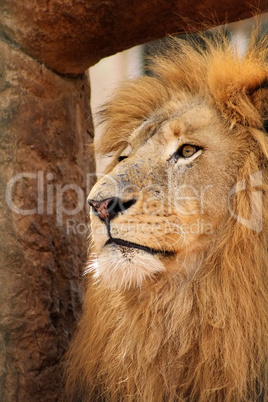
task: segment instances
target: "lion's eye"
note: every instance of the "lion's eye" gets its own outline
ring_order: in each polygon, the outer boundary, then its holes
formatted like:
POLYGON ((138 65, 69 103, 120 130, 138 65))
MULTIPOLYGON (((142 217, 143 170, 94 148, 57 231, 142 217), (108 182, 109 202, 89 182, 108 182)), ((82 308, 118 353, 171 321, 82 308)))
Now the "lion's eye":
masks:
POLYGON ((131 152, 132 152, 132 148, 130 144, 128 144, 124 150, 123 148, 121 155, 120 154, 117 158, 117 160, 119 163, 125 159, 127 159, 131 152))
POLYGON ((185 158, 191 157, 194 153, 198 150, 196 146, 185 144, 187 145, 182 146, 181 151, 181 156, 183 156, 185 158))
POLYGON ((119 156, 118 158, 118 162, 120 162, 127 158, 129 156, 119 156))
POLYGON ((201 149, 201 148, 195 145, 189 144, 185 144, 181 146, 176 153, 175 156, 176 159, 180 158, 184 158, 186 159, 191 157, 192 156, 201 149))

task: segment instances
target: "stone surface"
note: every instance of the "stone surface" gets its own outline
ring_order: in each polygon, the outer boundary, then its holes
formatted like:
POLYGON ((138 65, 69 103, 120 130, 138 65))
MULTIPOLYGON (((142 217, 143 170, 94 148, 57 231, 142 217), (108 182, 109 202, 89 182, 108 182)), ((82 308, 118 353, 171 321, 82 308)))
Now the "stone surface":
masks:
POLYGON ((60 392, 61 370, 60 361, 67 346, 79 316, 82 294, 81 272, 86 259, 87 250, 86 215, 85 198, 90 186, 90 172, 94 171, 93 157, 88 146, 92 141, 92 125, 89 113, 89 87, 86 75, 73 79, 58 76, 16 49, 0 41, 0 220, 1 224, 0 243, 0 401, 5 402, 25 402, 56 401, 60 392))
POLYGON ((215 0, 154 0, 146 1, 110 0, 2 0, 0 6, 0 35, 5 40, 16 44, 25 52, 59 73, 78 74, 104 57, 138 44, 151 40, 163 37, 167 34, 190 32, 200 30, 206 27, 251 17, 254 13, 268 11, 268 0, 226 0, 222 2, 215 0))

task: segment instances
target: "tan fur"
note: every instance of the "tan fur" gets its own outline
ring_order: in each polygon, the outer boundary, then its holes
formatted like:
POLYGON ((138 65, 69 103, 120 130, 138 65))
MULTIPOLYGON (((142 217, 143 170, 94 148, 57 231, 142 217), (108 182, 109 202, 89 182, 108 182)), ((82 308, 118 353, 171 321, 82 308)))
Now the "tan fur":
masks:
POLYGON ((144 251, 116 245, 105 246, 108 236, 104 223, 96 216, 92 216, 93 252, 89 266, 89 284, 85 299, 82 318, 68 354, 67 399, 75 401, 115 401, 170 402, 174 401, 227 402, 268 401, 268 295, 267 232, 268 219, 267 190, 267 163, 268 141, 263 125, 268 116, 268 69, 265 41, 257 45, 252 42, 246 55, 241 60, 222 37, 206 42, 206 52, 194 44, 175 40, 171 51, 156 60, 153 67, 154 77, 142 77, 126 83, 116 91, 114 98, 108 103, 101 114, 105 124, 105 133, 97 148, 104 153, 115 151, 115 158, 104 177, 94 187, 88 198, 99 201, 114 196, 127 200, 135 198, 136 203, 111 221, 111 233, 113 237, 161 251, 153 255, 144 251), (190 160, 174 159, 174 151, 184 143, 200 146, 202 150, 190 160), (130 143, 131 149, 128 158, 118 164, 116 158, 130 143), (203 227, 195 230, 202 220, 203 227))

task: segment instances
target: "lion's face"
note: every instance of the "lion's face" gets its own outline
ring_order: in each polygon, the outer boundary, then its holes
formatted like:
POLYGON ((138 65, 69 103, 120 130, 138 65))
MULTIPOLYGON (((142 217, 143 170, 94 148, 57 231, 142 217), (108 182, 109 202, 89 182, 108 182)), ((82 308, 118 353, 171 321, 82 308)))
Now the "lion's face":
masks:
POLYGON ((92 221, 92 230, 94 242, 94 250, 97 256, 94 266, 95 274, 104 280, 108 286, 125 287, 137 286, 153 277, 160 275, 181 274, 184 278, 191 277, 195 272, 198 259, 203 258, 204 251, 209 248, 212 240, 223 227, 228 215, 228 195, 234 184, 240 157, 238 140, 233 136, 226 134, 227 129, 219 115, 199 98, 189 98, 179 102, 170 102, 164 111, 154 114, 140 125, 130 136, 129 145, 117 158, 110 170, 94 187, 89 195, 89 202, 93 206, 92 221))
POLYGON ((267 41, 255 46, 254 37, 243 59, 233 54, 233 47, 221 36, 205 40, 205 50, 196 47, 198 42, 175 41, 169 53, 154 60, 153 75, 137 78, 123 84, 102 108, 98 115, 103 126, 103 136, 94 143, 97 155, 114 154, 113 160, 90 194, 93 246, 92 262, 88 269, 93 271, 94 283, 86 293, 82 319, 70 353, 71 368, 67 388, 75 400, 95 401, 97 396, 108 401, 216 401, 223 402, 268 400, 267 374, 268 350, 268 274, 267 254, 268 222, 268 88, 267 41))

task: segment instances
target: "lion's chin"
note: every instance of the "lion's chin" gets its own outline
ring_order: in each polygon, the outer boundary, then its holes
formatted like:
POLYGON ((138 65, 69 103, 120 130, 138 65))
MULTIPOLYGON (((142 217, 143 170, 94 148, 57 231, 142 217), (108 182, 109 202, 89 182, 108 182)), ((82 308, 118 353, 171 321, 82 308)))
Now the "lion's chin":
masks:
POLYGON ((134 287, 141 287, 146 281, 151 280, 158 274, 165 271, 166 269, 156 253, 151 253, 141 248, 128 246, 114 242, 108 242, 93 262, 89 269, 93 271, 95 280, 102 280, 108 288, 126 289, 134 287))

